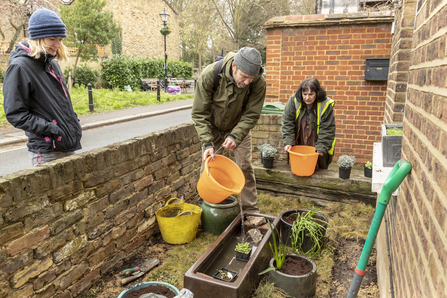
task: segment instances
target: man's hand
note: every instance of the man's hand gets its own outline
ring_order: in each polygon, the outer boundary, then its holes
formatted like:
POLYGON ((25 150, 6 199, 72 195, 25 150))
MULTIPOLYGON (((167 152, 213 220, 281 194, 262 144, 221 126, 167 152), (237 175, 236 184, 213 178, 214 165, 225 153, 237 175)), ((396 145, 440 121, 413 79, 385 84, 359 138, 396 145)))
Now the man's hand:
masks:
POLYGON ((222 145, 224 148, 229 149, 235 149, 237 147, 235 141, 231 138, 226 138, 223 144, 222 145))
POLYGON ((213 156, 214 154, 214 148, 209 148, 204 151, 202 156, 203 160, 204 162, 208 156, 213 156))
POLYGON ((289 149, 290 150, 292 147, 292 145, 286 145, 284 148, 284 152, 287 153, 289 149))
POLYGON ((320 156, 323 156, 324 154, 320 152, 316 151, 320 156))

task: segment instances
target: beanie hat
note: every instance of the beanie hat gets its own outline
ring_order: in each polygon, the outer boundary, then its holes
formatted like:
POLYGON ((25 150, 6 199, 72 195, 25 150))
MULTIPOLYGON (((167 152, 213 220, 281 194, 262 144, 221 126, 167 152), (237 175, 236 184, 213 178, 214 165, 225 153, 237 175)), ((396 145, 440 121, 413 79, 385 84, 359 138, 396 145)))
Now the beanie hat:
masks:
POLYGON ((258 74, 261 67, 262 61, 260 53, 255 48, 245 47, 240 49, 237 53, 234 58, 234 62, 237 68, 246 74, 250 76, 255 76, 258 74))
POLYGON ((47 9, 39 9, 32 14, 29 21, 29 26, 28 28, 29 36, 31 40, 48 37, 66 37, 66 29, 65 25, 55 12, 47 9))

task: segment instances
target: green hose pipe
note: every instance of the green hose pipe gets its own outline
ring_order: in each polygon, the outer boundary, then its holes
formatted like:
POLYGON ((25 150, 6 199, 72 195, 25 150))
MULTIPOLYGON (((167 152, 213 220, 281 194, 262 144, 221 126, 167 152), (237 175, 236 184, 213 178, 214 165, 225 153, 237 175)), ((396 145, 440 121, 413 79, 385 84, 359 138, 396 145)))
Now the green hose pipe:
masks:
POLYGON ((390 173, 385 180, 379 199, 369 232, 368 233, 357 268, 355 269, 355 273, 347 297, 352 298, 357 297, 358 292, 365 272, 366 266, 378 232, 384 214, 392 194, 399 186, 411 170, 411 164, 406 160, 401 158, 395 165, 390 173))

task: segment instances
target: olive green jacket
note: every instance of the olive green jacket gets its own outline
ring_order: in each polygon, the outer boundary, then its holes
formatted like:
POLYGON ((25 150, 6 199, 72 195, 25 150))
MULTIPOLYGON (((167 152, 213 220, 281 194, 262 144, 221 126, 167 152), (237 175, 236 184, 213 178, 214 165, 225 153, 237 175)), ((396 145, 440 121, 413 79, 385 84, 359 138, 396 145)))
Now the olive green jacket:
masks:
POLYGON ((213 147, 215 142, 222 141, 227 137, 233 138, 237 146, 243 141, 249 132, 256 124, 260 116, 265 97, 266 85, 262 68, 254 79, 251 84, 243 88, 238 88, 233 79, 230 73, 231 65, 234 59, 235 53, 228 53, 224 59, 223 66, 226 70, 219 73, 220 78, 218 89, 214 93, 214 70, 217 62, 206 67, 198 79, 197 82, 192 110, 192 118, 195 123, 195 127, 204 148, 213 147))
MULTIPOLYGON (((316 151, 323 153, 323 156, 319 156, 319 161, 321 168, 326 169, 332 161, 334 152, 335 142, 335 131, 336 133, 335 117, 333 107, 333 102, 331 99, 332 104, 328 102, 322 109, 324 109, 321 115, 321 122, 319 128, 317 123, 318 121, 316 108, 317 104, 314 104, 313 109, 313 113, 309 113, 309 120, 313 133, 316 151)), ((300 123, 302 118, 306 112, 306 107, 301 107, 297 118, 297 108, 295 104, 295 93, 289 99, 283 111, 282 126, 282 132, 284 145, 296 145, 296 141, 299 131, 300 123)))

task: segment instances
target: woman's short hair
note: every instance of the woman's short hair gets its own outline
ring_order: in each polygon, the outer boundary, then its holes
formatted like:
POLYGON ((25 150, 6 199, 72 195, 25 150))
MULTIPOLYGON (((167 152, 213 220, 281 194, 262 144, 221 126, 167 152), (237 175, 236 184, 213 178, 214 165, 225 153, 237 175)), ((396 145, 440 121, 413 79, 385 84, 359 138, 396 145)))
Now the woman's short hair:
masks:
POLYGON ((321 86, 319 82, 316 78, 308 78, 304 80, 303 80, 300 85, 295 95, 298 101, 302 103, 304 102, 302 96, 302 92, 307 90, 308 89, 315 92, 316 94, 316 100, 317 102, 321 102, 325 100, 326 98, 326 92, 321 86))
MULTIPOLYGON (((28 40, 29 47, 30 49, 29 56, 35 58, 35 59, 39 59, 42 54, 44 55, 48 54, 47 49, 46 51, 44 40, 46 38, 38 38, 40 39, 28 40)), ((66 52, 66 48, 62 43, 60 47, 60 48, 57 49, 56 56, 56 60, 60 61, 63 60, 68 61, 68 58, 66 52)))

